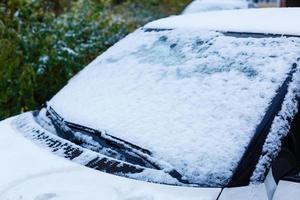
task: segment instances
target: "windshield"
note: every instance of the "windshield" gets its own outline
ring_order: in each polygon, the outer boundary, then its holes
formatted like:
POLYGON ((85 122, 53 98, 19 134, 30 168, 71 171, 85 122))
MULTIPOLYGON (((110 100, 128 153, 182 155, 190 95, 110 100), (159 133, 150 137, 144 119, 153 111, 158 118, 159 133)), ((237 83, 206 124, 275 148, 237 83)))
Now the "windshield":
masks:
POLYGON ((68 83, 49 103, 56 111, 68 121, 100 130, 106 130, 112 135, 151 151, 154 158, 168 163, 190 182, 206 186, 223 186, 227 184, 243 155, 248 145, 278 89, 282 85, 299 53, 300 42, 299 38, 288 38, 284 37, 268 38, 235 37, 212 31, 182 30, 148 31, 138 30, 114 46, 94 61, 68 83))

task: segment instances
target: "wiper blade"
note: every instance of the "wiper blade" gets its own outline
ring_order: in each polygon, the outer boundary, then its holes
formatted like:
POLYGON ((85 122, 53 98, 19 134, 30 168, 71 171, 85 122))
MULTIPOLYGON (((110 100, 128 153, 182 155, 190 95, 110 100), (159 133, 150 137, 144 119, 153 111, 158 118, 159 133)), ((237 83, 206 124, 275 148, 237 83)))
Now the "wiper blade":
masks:
POLYGON ((51 121, 56 131, 57 135, 72 142, 81 146, 85 147, 89 146, 90 150, 97 151, 107 156, 133 164, 148 168, 159 170, 163 170, 171 176, 176 179, 180 182, 186 184, 190 184, 187 180, 183 179, 183 176, 169 164, 164 162, 159 161, 152 157, 151 151, 141 147, 109 134, 105 131, 101 131, 88 127, 74 123, 66 121, 50 106, 48 104, 46 107, 46 115, 51 121), (87 138, 88 142, 82 138, 87 138), (77 134, 83 134, 81 136, 77 134))
POLYGON ((146 158, 146 157, 151 155, 151 152, 136 145, 130 143, 108 134, 104 131, 97 130, 84 126, 70 122, 66 121, 51 107, 47 105, 47 110, 46 114, 52 122, 56 130, 57 134, 61 137, 79 145, 85 147, 89 146, 91 150, 97 151, 110 157, 125 161, 145 167, 156 169, 160 168, 146 158))
POLYGON ((131 143, 116 137, 104 132, 104 133, 100 131, 84 126, 77 124, 65 121, 65 123, 69 128, 90 133, 97 136, 102 137, 107 140, 110 140, 110 142, 116 142, 116 146, 117 145, 123 148, 129 147, 136 150, 146 154, 151 155, 151 152, 148 150, 140 147, 131 143))

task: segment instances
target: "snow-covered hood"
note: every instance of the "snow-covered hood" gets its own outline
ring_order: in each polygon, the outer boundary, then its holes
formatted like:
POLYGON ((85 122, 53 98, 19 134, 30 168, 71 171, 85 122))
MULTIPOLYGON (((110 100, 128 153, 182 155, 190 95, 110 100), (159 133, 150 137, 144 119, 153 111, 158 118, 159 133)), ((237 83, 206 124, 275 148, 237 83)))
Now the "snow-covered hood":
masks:
POLYGON ((69 161, 63 158, 55 156, 50 152, 35 145, 32 141, 28 140, 11 126, 13 119, 8 119, 0 123, 0 155, 1 159, 0 172, 0 199, 11 200, 21 199, 24 200, 42 200, 46 199, 61 200, 76 200, 95 199, 118 200, 143 199, 148 200, 164 200, 168 199, 179 200, 215 200, 222 189, 194 188, 169 186, 157 184, 153 184, 120 177, 93 170, 69 161))

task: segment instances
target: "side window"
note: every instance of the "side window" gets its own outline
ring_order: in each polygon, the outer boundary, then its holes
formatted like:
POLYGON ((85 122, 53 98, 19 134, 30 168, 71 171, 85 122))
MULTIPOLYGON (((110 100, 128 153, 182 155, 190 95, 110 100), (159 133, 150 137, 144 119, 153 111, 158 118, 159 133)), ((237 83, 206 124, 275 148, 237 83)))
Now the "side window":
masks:
POLYGON ((291 125, 291 128, 288 135, 283 141, 281 151, 277 157, 272 164, 272 168, 273 176, 275 180, 278 184, 279 180, 282 180, 288 179, 290 180, 294 180, 300 182, 300 106, 298 106, 299 110, 293 121, 291 125))

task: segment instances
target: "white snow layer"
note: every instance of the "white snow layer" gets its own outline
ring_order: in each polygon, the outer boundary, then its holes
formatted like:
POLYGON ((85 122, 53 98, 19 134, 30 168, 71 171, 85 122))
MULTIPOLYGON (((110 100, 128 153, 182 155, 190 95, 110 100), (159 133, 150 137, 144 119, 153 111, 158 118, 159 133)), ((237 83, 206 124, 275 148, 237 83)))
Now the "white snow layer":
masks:
POLYGON ((224 10, 239 9, 243 9, 248 8, 248 2, 245 0, 195 0, 187 6, 183 12, 183 14, 190 14, 194 13, 211 11, 224 10))
MULTIPOLYGON (((265 177, 267 171, 270 167, 273 160, 277 156, 281 149, 281 144, 282 140, 288 133, 290 129, 291 122, 298 111, 298 103, 300 95, 300 68, 298 67, 295 72, 293 76, 293 80, 289 86, 288 91, 281 109, 279 113, 274 120, 269 134, 268 135, 264 144, 262 154, 257 165, 255 170, 250 180, 254 183, 263 181, 265 177)), ((300 66, 300 59, 298 59, 298 66, 300 66)))
POLYGON ((283 37, 273 38, 238 38, 211 31, 194 31, 180 30, 152 32, 137 31, 118 43, 97 59, 71 80, 50 102, 54 109, 68 121, 77 123, 98 129, 105 129, 111 134, 150 150, 155 158, 163 160, 169 163, 188 179, 194 182, 210 186, 219 186, 227 183, 243 154, 255 131, 256 127, 261 121, 278 88, 283 84, 292 65, 300 55, 300 39, 283 37))
POLYGON ((39 147, 34 144, 17 131, 12 128, 11 123, 13 119, 8 119, 0 123, 1 132, 0 137, 0 155, 1 159, 0 172, 0 199, 3 200, 60 200, 87 200, 94 199, 117 200, 131 200, 135 199, 152 200, 164 200, 168 199, 177 200, 187 199, 192 200, 212 200, 216 199, 221 189, 207 188, 176 187, 158 184, 152 184, 112 175, 91 169, 75 163, 63 158, 56 156, 47 150, 39 147))
MULTIPOLYGON (((83 165, 87 165, 91 161, 97 158, 107 158, 106 154, 103 152, 98 153, 97 150, 93 151, 99 144, 87 136, 79 133, 80 132, 75 133, 76 136, 84 140, 88 140, 90 146, 88 148, 84 148, 73 143, 67 140, 61 138, 53 133, 49 132, 37 123, 31 112, 27 112, 20 115, 13 121, 13 125, 18 131, 21 134, 28 139, 32 141, 37 145, 44 149, 47 149, 57 156, 64 157, 66 156, 66 152, 70 152, 72 148, 83 152, 75 158, 69 159, 76 163, 83 165), (55 144, 54 141, 58 141, 55 144), (41 136, 40 134, 44 134, 41 136)), ((146 168, 142 168, 144 172, 138 173, 118 173, 119 176, 141 180, 143 181, 159 183, 174 185, 183 185, 174 178, 172 178, 169 174, 162 170, 157 170, 146 168)), ((126 162, 119 159, 121 165, 125 164, 126 162)), ((118 159, 110 157, 109 160, 113 160, 118 159)))
POLYGON ((300 26, 299 22, 300 16, 300 8, 266 8, 262 9, 244 9, 236 10, 214 11, 209 12, 185 15, 175 16, 170 17, 158 20, 150 23, 145 26, 147 28, 160 28, 167 29, 180 28, 197 29, 214 30, 228 32, 243 32, 256 33, 275 34, 300 35, 300 26))

